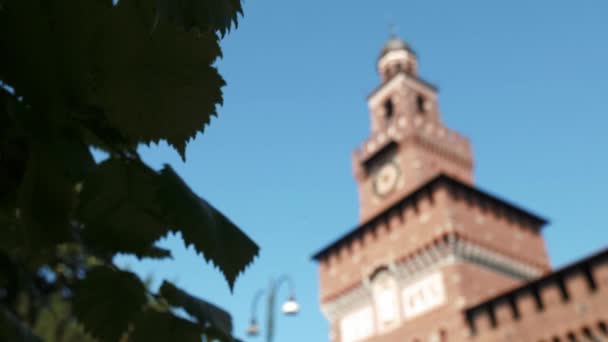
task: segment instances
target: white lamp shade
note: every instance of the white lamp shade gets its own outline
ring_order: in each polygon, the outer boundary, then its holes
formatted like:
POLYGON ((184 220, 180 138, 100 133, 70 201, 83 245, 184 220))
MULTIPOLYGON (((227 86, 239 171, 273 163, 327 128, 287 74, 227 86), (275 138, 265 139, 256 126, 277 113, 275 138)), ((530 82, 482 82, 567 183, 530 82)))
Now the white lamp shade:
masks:
POLYGON ((295 300, 294 298, 290 298, 283 304, 282 309, 283 313, 292 315, 298 313, 299 309, 299 305, 295 300))

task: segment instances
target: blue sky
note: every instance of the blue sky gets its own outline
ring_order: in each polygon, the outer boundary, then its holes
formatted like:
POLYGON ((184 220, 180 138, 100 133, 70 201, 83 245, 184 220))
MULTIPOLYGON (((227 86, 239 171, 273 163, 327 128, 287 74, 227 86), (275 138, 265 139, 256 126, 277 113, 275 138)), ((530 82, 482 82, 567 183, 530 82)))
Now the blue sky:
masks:
MULTIPOLYGON (((398 32, 418 52, 421 76, 440 86, 440 106, 445 123, 471 139, 476 157, 476 185, 551 220, 544 232, 553 266, 561 266, 608 245, 608 231, 605 221, 608 185, 605 179, 608 169, 608 46, 606 42, 608 7, 607 1, 421 1, 294 1, 261 0, 244 2, 245 15, 238 28, 223 41, 224 58, 217 63, 226 80, 225 103, 207 131, 188 146, 187 163, 182 163, 176 153, 164 146, 143 150, 144 157, 153 167, 170 162, 195 191, 222 210, 261 246, 261 255, 238 281, 232 295, 220 273, 172 237, 163 243, 174 250, 174 261, 157 263, 121 259, 140 274, 169 279, 193 293, 223 306, 233 314, 236 335, 243 337, 250 313, 251 299, 258 288, 267 286, 269 278, 286 272, 294 278, 302 310, 298 317, 278 317, 276 342, 327 341, 327 325, 319 311, 316 267, 309 256, 356 224, 358 216, 356 187, 351 172, 351 152, 368 136, 370 126, 365 97, 379 83, 374 64, 393 22, 398 32)), ((279 296, 287 297, 286 288, 279 296)))

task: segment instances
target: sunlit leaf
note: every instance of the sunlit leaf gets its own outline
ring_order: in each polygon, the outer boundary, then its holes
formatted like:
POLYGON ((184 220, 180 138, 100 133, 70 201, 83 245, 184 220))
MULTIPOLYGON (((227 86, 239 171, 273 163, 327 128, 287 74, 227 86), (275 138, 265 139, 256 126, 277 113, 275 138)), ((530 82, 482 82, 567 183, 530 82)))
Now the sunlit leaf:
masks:
POLYGON ((70 302, 62 297, 60 293, 53 293, 50 297, 47 304, 40 311, 37 316, 33 329, 36 335, 44 341, 69 342, 96 342, 93 338, 85 332, 83 327, 75 320, 71 314, 70 302))

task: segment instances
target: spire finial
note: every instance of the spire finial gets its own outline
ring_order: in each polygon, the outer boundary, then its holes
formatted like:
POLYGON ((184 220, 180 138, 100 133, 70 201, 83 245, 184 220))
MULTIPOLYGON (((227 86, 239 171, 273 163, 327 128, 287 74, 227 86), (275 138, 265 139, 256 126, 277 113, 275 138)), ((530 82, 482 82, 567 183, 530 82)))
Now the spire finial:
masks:
POLYGON ((392 24, 389 24, 389 32, 390 38, 396 38, 397 36, 397 27, 394 23, 390 23, 392 24))

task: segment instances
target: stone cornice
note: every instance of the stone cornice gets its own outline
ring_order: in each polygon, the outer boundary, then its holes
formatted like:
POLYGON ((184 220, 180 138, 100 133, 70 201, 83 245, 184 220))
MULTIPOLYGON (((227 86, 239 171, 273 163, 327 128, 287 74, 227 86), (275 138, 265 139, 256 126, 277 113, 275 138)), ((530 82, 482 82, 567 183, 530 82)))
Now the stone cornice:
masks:
MULTIPOLYGON (((497 252, 478 244, 462 238, 455 234, 446 234, 441 238, 395 261, 392 270, 401 288, 414 281, 421 276, 446 265, 457 263, 467 263, 479 266, 511 277, 528 281, 539 277, 545 272, 542 268, 528 265, 516 259, 497 252)), ((358 281, 339 294, 328 297, 322 299, 322 311, 330 322, 370 301, 371 293, 363 281, 358 281)))

